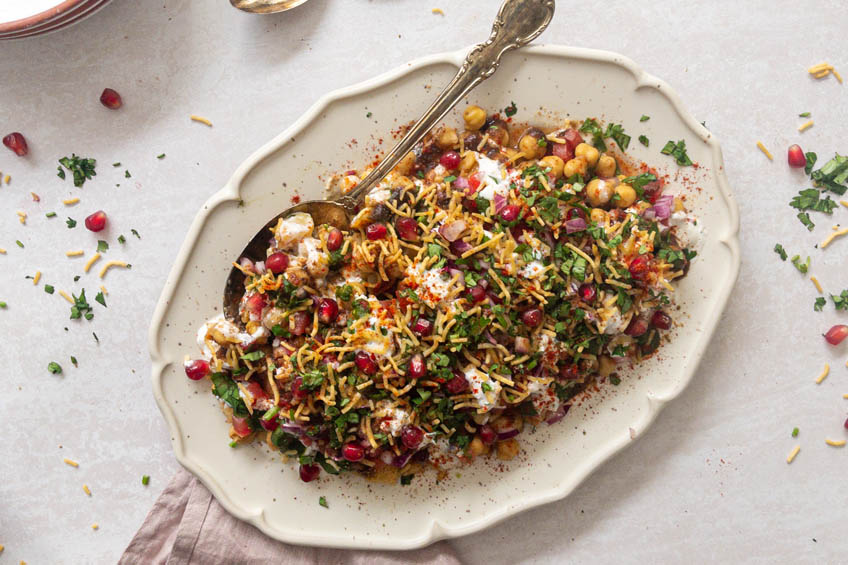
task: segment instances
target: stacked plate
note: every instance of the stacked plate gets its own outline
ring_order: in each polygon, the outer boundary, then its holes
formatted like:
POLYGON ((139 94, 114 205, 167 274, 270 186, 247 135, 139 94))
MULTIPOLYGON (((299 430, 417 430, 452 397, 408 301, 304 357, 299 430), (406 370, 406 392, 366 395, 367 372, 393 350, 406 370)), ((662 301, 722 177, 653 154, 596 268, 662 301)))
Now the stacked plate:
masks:
POLYGON ((0 0, 0 40, 26 37, 39 35, 64 28, 90 15, 109 2, 109 0, 0 0))

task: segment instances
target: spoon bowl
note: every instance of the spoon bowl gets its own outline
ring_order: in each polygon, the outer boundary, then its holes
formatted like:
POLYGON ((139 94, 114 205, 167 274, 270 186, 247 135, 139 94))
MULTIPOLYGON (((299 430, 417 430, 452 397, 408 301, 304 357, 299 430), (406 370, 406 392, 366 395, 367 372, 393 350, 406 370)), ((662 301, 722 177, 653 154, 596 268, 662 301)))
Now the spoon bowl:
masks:
POLYGON ((251 13, 262 14, 267 14, 283 12, 304 4, 307 0, 229 0, 232 6, 240 10, 251 13))

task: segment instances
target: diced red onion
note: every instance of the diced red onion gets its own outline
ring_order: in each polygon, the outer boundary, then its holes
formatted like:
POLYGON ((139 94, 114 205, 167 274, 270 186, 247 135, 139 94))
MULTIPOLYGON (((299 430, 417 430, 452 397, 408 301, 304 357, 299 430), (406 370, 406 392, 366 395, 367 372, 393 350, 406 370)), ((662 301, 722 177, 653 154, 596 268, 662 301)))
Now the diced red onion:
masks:
POLYGON ((403 468, 407 463, 414 453, 410 451, 394 458, 392 462, 392 465, 398 468, 403 468))
POLYGON ((648 208, 642 213, 642 217, 646 220, 655 220, 657 215, 655 210, 652 208, 648 208))
POLYGON ((466 222, 463 220, 456 220, 456 221, 445 223, 439 229, 440 235, 450 242, 456 241, 460 236, 467 226, 466 222))
POLYGON ((577 217, 570 220, 566 221, 565 225, 567 234, 571 234, 576 232, 581 231, 586 229, 587 225, 584 219, 579 217, 577 217))
POLYGON ((499 193, 495 193, 493 201, 494 209, 495 213, 499 213, 507 204, 507 198, 503 195, 499 193))
POLYGON ((260 261, 255 263, 255 269, 258 275, 259 274, 264 274, 266 270, 265 262, 264 261, 260 261))
POLYGON ((465 190, 469 188, 469 183, 468 178, 464 177, 457 177, 453 182, 453 187, 459 190, 465 190))
POLYGON ((254 269, 254 264, 252 260, 246 257, 243 257, 239 259, 239 264, 244 268, 248 270, 253 271, 254 269))
POLYGON ((514 348, 516 353, 524 354, 529 353, 530 349, 530 341, 528 338, 521 336, 516 336, 514 342, 514 348))
POLYGON ((674 199, 673 195, 664 195, 657 198, 655 203, 652 208, 654 211, 658 220, 665 220, 670 217, 674 199))
POLYGON ((450 247, 451 252, 456 255, 460 256, 464 253, 469 250, 473 247, 470 243, 458 239, 451 242, 450 247))
POLYGON ((484 336, 490 344, 494 345, 498 344, 497 340, 493 337, 489 331, 487 330, 488 331, 484 332, 484 336))
POLYGON ((514 429, 508 429, 498 432, 497 436, 499 441, 510 439, 516 436, 520 433, 519 430, 512 428, 514 429))
POLYGON ((547 419, 545 421, 549 426, 556 423, 563 419, 568 412, 571 406, 570 404, 564 404, 559 406, 557 410, 547 419))

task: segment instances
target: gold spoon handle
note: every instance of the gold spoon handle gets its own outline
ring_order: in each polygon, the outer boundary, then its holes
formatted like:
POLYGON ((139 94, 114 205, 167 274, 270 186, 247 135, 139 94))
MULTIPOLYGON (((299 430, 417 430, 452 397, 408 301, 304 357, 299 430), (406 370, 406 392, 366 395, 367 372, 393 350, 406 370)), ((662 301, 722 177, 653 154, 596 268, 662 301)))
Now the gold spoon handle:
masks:
POLYGON ((364 194, 385 177, 413 148, 463 97, 497 70, 502 55, 508 51, 528 44, 545 30, 553 16, 556 0, 504 0, 493 24, 491 35, 487 41, 476 46, 469 52, 463 64, 456 75, 420 119, 414 124, 397 144, 383 159, 358 185, 353 191, 337 200, 352 217, 355 213, 355 208, 364 194))

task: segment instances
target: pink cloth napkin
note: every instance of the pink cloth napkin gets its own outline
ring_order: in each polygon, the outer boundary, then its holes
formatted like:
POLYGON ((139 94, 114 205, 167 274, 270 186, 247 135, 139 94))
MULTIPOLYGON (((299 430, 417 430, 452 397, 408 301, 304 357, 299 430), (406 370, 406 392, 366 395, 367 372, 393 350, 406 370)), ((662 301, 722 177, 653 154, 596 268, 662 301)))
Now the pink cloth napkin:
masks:
POLYGON ((119 561, 119 565, 158 564, 178 565, 255 564, 279 563, 292 564, 336 564, 365 565, 414 564, 458 565, 460 561, 451 547, 445 542, 438 542, 420 550, 399 552, 326 549, 285 544, 269 538, 253 526, 228 514, 205 487, 189 472, 181 468, 158 499, 119 561))

